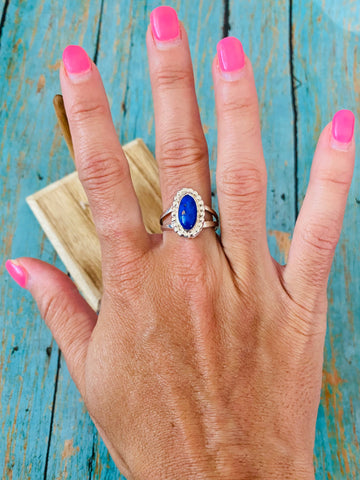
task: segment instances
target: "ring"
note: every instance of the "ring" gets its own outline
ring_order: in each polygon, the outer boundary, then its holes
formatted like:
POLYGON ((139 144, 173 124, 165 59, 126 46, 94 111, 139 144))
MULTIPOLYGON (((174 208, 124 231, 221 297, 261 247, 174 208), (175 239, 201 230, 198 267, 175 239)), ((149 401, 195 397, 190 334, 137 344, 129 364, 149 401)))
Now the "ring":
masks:
POLYGON ((180 236, 188 238, 194 238, 201 232, 203 228, 216 228, 219 224, 218 214, 210 207, 205 205, 200 195, 195 190, 188 188, 184 188, 176 193, 171 207, 164 212, 160 218, 161 230, 172 230, 180 236), (206 211, 213 216, 213 220, 205 220, 206 211), (171 222, 165 225, 163 220, 171 214, 171 222))

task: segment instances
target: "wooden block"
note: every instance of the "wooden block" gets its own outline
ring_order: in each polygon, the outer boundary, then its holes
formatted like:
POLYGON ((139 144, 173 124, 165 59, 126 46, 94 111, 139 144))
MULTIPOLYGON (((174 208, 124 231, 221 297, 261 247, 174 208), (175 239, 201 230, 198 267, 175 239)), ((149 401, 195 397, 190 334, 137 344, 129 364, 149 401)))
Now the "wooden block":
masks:
MULTIPOLYGON (((47 236, 84 297, 92 308, 97 312, 102 293, 101 256, 100 245, 86 195, 76 171, 29 196, 26 200, 47 236)), ((159 218, 162 212, 162 205, 157 164, 153 156, 141 139, 136 139, 123 147, 125 153, 128 160, 132 179, 141 209, 145 226, 149 233, 160 233, 159 218)))

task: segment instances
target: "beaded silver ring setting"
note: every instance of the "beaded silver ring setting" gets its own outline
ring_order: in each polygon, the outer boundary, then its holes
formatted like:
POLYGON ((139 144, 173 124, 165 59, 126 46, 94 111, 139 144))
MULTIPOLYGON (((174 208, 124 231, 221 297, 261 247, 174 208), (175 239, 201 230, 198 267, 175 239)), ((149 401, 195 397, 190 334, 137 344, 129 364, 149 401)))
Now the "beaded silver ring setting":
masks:
POLYGON ((190 188, 183 188, 176 193, 171 207, 164 212, 160 218, 160 223, 162 231, 171 230, 181 236, 187 238, 194 238, 205 228, 215 228, 219 225, 218 214, 210 207, 205 205, 201 197, 198 192, 190 188), (167 224, 164 224, 164 220, 170 216, 171 222, 167 224), (212 216, 212 220, 206 220, 206 213, 208 213, 212 216))

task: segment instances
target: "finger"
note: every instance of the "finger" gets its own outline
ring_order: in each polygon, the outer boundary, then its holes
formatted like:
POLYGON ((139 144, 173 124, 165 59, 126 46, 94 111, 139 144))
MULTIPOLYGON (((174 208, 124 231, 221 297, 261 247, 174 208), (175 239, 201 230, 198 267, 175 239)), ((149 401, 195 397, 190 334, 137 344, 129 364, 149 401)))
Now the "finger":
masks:
POLYGON ((241 264, 249 257, 253 258, 255 250, 269 257, 266 236, 266 186, 267 178, 262 146, 258 102, 253 72, 249 59, 245 55, 240 41, 233 37, 226 37, 218 43, 216 56, 213 63, 213 73, 218 130, 218 159, 216 176, 218 200, 221 223, 221 236, 223 247, 230 260, 241 260, 241 264))
POLYGON ((152 11, 150 19, 151 26, 147 33, 147 44, 150 75, 154 104, 156 135, 156 156, 158 160, 162 195, 164 208, 168 207, 177 191, 184 187, 194 188, 201 195, 206 204, 210 205, 211 197, 210 176, 209 172, 207 146, 201 123, 195 90, 192 65, 187 36, 184 28, 179 22, 175 10, 170 7, 162 6, 152 11))
POLYGON ((68 46, 63 52, 63 64, 60 70, 61 86, 73 141, 76 165, 80 179, 86 191, 99 238, 103 248, 103 253, 109 251, 111 264, 115 255, 125 253, 126 260, 136 247, 144 246, 147 238, 135 192, 132 184, 127 161, 118 139, 112 120, 108 102, 98 69, 80 46, 68 46))
POLYGON ((90 337, 97 320, 97 316, 80 294, 71 279, 65 274, 53 266, 42 261, 32 258, 25 257, 14 260, 7 260, 6 268, 13 279, 21 286, 29 290, 36 302, 42 317, 52 333, 65 359, 70 373, 81 395, 85 395, 85 387, 84 378, 86 354, 90 337))
POLYGON ((287 265, 284 272, 284 284, 287 290, 296 301, 311 310, 326 310, 326 292, 328 279, 335 250, 340 236, 345 208, 353 173, 355 156, 355 143, 353 137, 355 118, 352 112, 344 110, 337 113, 334 117, 332 123, 325 128, 320 137, 313 161, 308 188, 295 228, 287 265))

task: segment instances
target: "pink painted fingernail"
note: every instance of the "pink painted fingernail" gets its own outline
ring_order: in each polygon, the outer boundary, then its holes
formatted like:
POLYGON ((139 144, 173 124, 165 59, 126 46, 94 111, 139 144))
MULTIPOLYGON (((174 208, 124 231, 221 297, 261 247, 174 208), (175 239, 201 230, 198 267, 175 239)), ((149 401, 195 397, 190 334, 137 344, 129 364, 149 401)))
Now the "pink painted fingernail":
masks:
POLYGON ((238 78, 238 73, 242 70, 245 65, 245 57, 242 45, 238 39, 234 37, 226 37, 218 42, 217 47, 217 52, 220 71, 225 79, 230 80, 234 80, 238 78))
POLYGON ((161 47, 165 44, 171 44, 176 43, 180 38, 180 28, 177 14, 175 10, 171 7, 167 6, 159 6, 152 11, 150 15, 150 21, 152 33, 156 44, 161 47))
POLYGON ((355 121, 355 117, 352 111, 348 110, 339 110, 335 115, 332 122, 332 144, 333 148, 341 150, 348 150, 352 141, 354 134, 355 121))
POLYGON ((70 79, 76 79, 83 76, 91 70, 91 62, 86 52, 82 47, 74 45, 69 45, 64 49, 62 58, 67 73, 70 79))
POLYGON ((5 264, 5 266, 8 272, 15 282, 19 284, 22 288, 26 288, 27 281, 28 277, 28 274, 24 267, 23 267, 14 261, 12 260, 7 260, 5 264))

